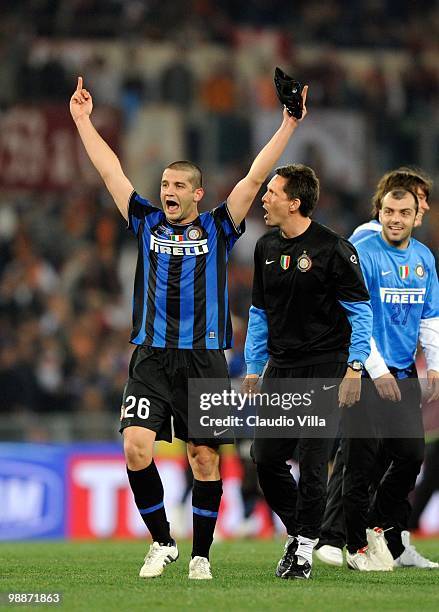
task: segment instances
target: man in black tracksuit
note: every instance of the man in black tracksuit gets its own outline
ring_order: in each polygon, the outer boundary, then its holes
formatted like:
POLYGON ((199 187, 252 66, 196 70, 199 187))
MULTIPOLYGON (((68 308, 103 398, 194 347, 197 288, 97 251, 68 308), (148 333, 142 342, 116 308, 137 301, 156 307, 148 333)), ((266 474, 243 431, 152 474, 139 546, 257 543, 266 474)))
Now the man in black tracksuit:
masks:
MULTIPOLYGON (((324 379, 343 380, 337 397, 338 384, 323 386, 319 396, 326 407, 336 408, 338 399, 341 406, 348 406, 359 400, 363 364, 369 354, 372 319, 369 299, 355 249, 350 243, 327 228, 311 220, 310 216, 318 200, 319 182, 313 170, 303 165, 292 165, 277 169, 262 200, 266 225, 277 227, 263 236, 256 245, 253 293, 246 344, 247 377, 243 388, 251 393, 268 360, 262 391, 273 387, 274 379, 324 379)), ((327 464, 331 439, 322 431, 322 438, 309 437, 255 438, 252 450, 261 487, 270 506, 284 522, 288 535, 284 556, 277 566, 276 575, 282 578, 309 578, 311 573, 312 551, 319 537, 326 496, 327 464), (292 457, 297 446, 301 476, 297 485, 286 462, 292 457)))

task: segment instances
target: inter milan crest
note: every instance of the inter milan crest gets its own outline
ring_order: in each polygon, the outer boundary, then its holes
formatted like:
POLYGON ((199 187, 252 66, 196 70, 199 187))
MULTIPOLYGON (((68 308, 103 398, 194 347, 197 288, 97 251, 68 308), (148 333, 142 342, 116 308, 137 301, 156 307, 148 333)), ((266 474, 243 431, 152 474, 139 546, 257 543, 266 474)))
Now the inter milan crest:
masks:
POLYGON ((415 273, 419 278, 423 278, 425 274, 425 271, 422 265, 421 264, 417 264, 415 268, 415 273))
POLYGON ((304 251, 297 260, 297 269, 301 272, 306 272, 310 270, 312 266, 312 262, 311 258, 307 255, 306 251, 304 251))
POLYGON ((409 266, 407 265, 400 265, 399 268, 399 275, 402 280, 406 279, 409 275, 409 266))
POLYGON ((188 240, 192 240, 195 241, 200 239, 202 235, 202 230, 200 227, 194 226, 190 226, 186 231, 186 236, 188 240))
POLYGON ((283 269, 286 270, 289 268, 290 262, 290 256, 288 255, 282 255, 280 259, 280 264, 283 269))

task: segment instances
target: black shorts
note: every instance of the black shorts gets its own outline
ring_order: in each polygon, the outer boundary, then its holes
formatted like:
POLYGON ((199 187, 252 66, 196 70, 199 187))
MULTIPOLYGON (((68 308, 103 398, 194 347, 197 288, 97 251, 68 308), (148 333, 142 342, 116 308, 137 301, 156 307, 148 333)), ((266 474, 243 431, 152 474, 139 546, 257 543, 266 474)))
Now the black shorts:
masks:
POLYGON ((121 409, 121 420, 120 433, 128 426, 141 426, 156 432, 156 440, 172 441, 172 418, 174 436, 186 442, 191 441, 198 445, 205 445, 213 448, 225 443, 233 443, 233 439, 220 438, 220 440, 195 438, 188 436, 188 379, 195 378, 229 379, 227 364, 223 350, 199 349, 190 350, 176 349, 166 349, 138 346, 133 353, 129 367, 129 377, 124 390, 121 409))

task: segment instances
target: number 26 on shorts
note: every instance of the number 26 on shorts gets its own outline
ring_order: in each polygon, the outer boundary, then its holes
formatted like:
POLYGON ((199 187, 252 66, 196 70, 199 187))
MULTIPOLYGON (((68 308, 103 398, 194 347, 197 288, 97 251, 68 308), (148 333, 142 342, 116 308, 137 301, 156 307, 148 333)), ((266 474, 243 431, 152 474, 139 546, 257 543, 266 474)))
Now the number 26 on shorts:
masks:
POLYGON ((135 412, 137 412, 137 416, 142 419, 146 419, 149 417, 150 409, 150 402, 146 397, 137 398, 132 395, 125 398, 125 406, 122 406, 121 411, 121 420, 125 418, 135 418, 135 412))

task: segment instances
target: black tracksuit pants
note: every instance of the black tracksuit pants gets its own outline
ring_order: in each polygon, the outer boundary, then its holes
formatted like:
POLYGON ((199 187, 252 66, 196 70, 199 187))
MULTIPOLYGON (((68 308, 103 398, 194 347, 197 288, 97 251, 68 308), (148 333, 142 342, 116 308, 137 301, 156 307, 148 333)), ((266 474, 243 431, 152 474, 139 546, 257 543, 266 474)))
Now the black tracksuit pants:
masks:
MULTIPOLYGON (((340 441, 333 463, 333 469, 328 483, 327 494, 327 501, 323 519, 320 539, 318 545, 319 548, 325 545, 329 545, 342 548, 346 545, 346 532, 343 507, 342 489, 343 485, 343 476, 345 465, 343 454, 343 446, 340 441)), ((378 450, 373 470, 369 492, 370 499, 372 500, 376 489, 381 480, 391 463, 391 461, 385 453, 381 443, 378 450)))
POLYGON ((342 440, 342 451, 345 464, 342 495, 346 528, 347 549, 352 553, 367 545, 365 528, 377 526, 387 530, 386 537, 391 554, 396 558, 404 551, 400 536, 401 531, 407 529, 410 510, 408 495, 413 488, 424 458, 424 443, 422 419, 420 406, 421 398, 420 386, 417 378, 398 380, 402 398, 401 402, 396 403, 381 400, 373 384, 369 384, 363 388, 362 398, 357 408, 363 417, 366 432, 375 431, 375 436, 364 438, 346 438, 342 440), (381 445, 391 463, 378 486, 371 504, 369 493, 378 454, 381 445), (405 430, 408 437, 391 436, 405 430), (387 421, 384 429, 380 415, 387 421))
MULTIPOLYGON (((252 456, 256 464, 259 482, 267 502, 271 508, 280 518, 284 524, 289 535, 300 535, 313 539, 318 538, 326 502, 327 470, 329 455, 333 442, 332 438, 295 438, 255 439, 252 446, 252 456), (290 467, 286 462, 297 454, 300 471, 300 478, 297 484, 291 473, 290 467)), ((340 379, 345 375, 346 363, 328 363, 296 368, 276 368, 269 365, 263 379, 290 378, 317 379, 340 379)), ((333 389, 326 391, 324 398, 328 411, 335 410, 338 404, 338 386, 334 385, 333 389)))
POLYGON ((328 483, 327 492, 327 499, 318 546, 329 545, 341 548, 345 547, 346 541, 344 515, 343 510, 342 491, 344 464, 342 453, 342 446, 341 442, 334 457, 333 470, 328 483))

